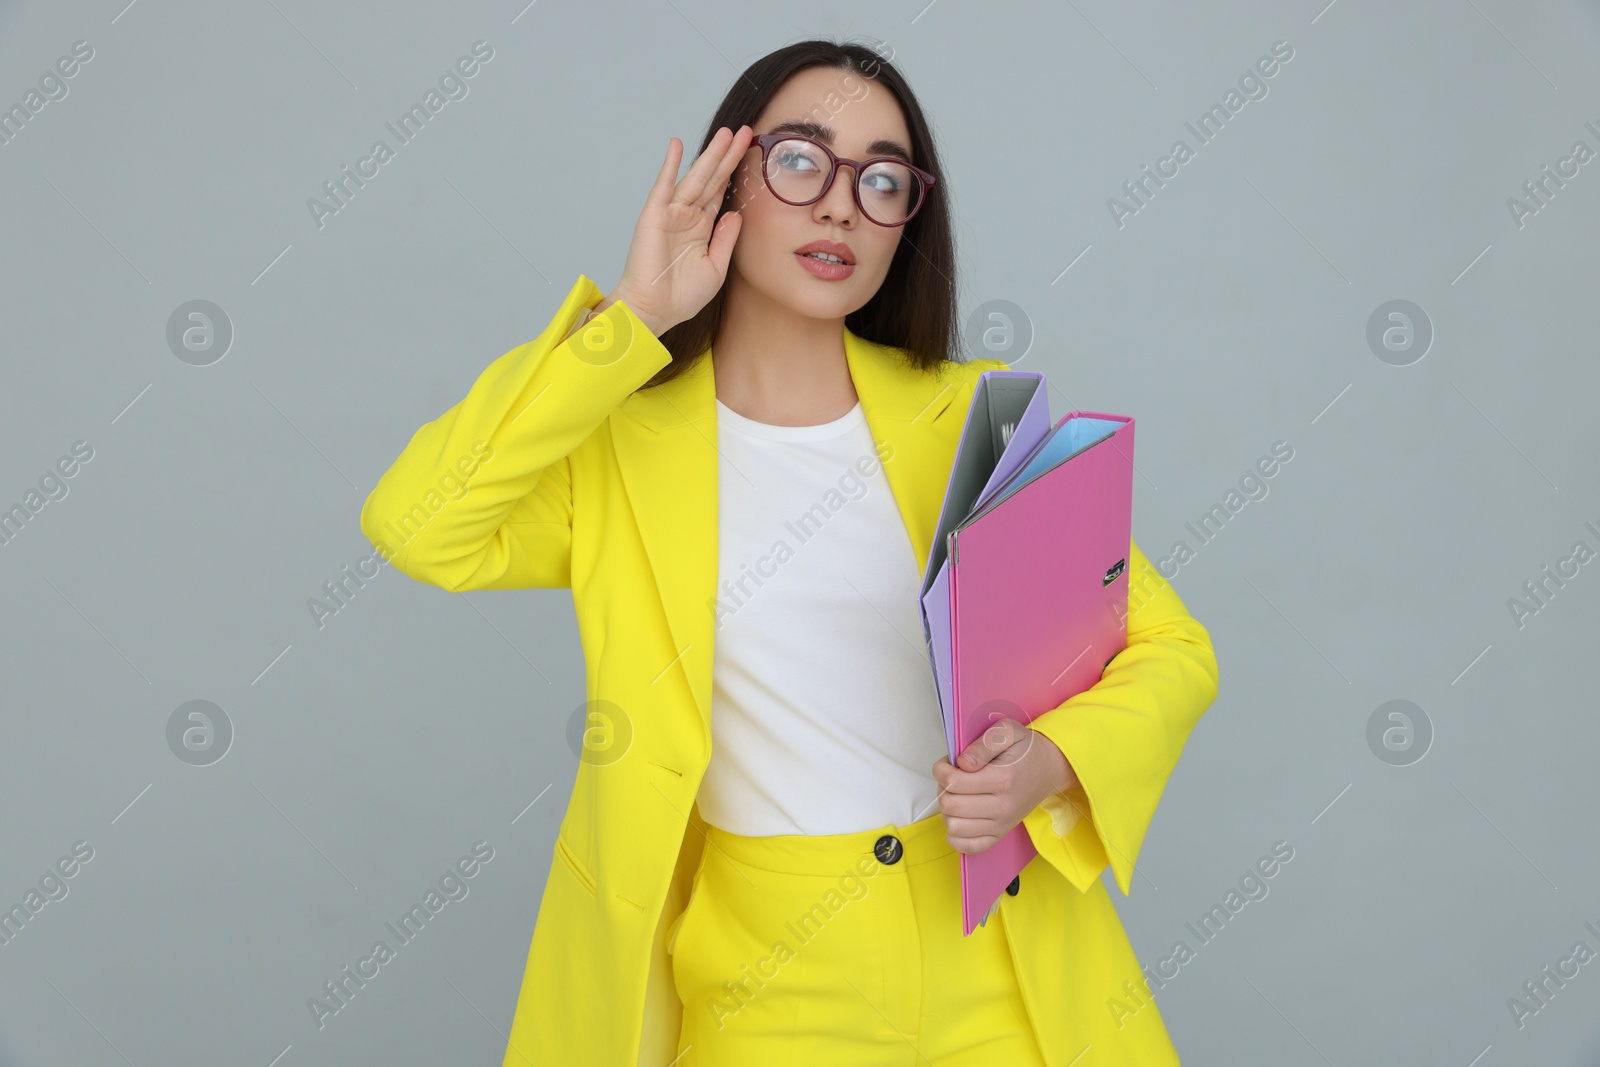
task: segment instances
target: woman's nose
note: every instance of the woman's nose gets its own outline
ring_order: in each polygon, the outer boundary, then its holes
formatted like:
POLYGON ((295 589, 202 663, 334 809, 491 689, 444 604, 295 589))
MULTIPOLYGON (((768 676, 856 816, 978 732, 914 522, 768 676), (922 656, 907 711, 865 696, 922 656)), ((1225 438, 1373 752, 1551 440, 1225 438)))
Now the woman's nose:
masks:
POLYGON ((818 220, 828 219, 842 225, 853 226, 856 222, 858 210, 853 193, 856 176, 854 169, 846 165, 840 165, 827 192, 814 206, 814 218, 818 220))

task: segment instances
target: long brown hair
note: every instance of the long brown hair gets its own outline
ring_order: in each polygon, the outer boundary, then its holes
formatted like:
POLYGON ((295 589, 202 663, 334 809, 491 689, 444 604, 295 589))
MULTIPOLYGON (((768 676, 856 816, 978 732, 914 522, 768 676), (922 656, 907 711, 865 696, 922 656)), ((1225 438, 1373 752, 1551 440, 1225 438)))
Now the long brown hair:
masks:
MULTIPOLYGON (((901 106, 910 134, 910 147, 916 164, 934 175, 937 182, 921 209, 906 226, 886 276, 871 300, 844 319, 846 328, 865 339, 904 350, 912 364, 927 371, 952 358, 958 334, 953 236, 949 208, 949 181, 940 166, 934 140, 919 103, 899 71, 878 52, 861 44, 815 39, 787 45, 755 61, 737 79, 710 120, 699 149, 702 154, 718 129, 753 125, 766 105, 792 75, 809 68, 827 65, 857 72, 889 90, 901 106)), ((654 386, 678 376, 714 341, 721 320, 728 292, 727 282, 698 314, 665 330, 659 337, 673 358, 642 387, 654 386)), ((732 184, 716 216, 720 219, 733 205, 732 184)))

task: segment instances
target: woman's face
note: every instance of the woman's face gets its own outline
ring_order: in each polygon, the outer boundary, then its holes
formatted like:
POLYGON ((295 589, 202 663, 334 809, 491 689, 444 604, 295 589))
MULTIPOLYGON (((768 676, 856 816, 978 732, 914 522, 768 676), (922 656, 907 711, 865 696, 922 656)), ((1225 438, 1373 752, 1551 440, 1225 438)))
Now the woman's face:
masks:
MULTIPOLYGON (((775 198, 761 176, 761 148, 753 144, 732 176, 735 208, 744 216, 730 264, 730 296, 741 284, 808 317, 838 319, 864 306, 880 288, 902 235, 903 227, 883 227, 864 217, 853 196, 854 168, 841 166, 826 194, 815 203, 797 208, 775 198), (855 264, 844 278, 830 278, 828 268, 814 269, 796 251, 819 240, 843 243, 849 251, 833 250, 855 264)), ((890 91, 853 70, 815 66, 791 76, 751 126, 756 135, 777 132, 799 133, 827 145, 838 156, 859 159, 898 154, 870 144, 888 140, 902 147, 908 163, 921 163, 910 156, 911 137, 899 104, 890 91)))

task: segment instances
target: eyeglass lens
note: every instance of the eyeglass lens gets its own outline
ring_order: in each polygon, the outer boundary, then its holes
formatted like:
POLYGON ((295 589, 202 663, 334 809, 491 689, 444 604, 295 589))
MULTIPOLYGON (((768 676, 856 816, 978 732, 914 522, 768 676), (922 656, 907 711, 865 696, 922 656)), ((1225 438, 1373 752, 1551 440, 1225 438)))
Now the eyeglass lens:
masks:
MULTIPOLYGON (((805 140, 793 139, 774 143, 768 153, 765 177, 771 189, 780 199, 797 204, 815 201, 820 195, 831 171, 831 159, 816 145, 805 140)), ((871 219, 884 225, 904 222, 916 208, 924 192, 921 180, 915 172, 900 163, 880 161, 865 166, 856 178, 860 206, 871 219)))

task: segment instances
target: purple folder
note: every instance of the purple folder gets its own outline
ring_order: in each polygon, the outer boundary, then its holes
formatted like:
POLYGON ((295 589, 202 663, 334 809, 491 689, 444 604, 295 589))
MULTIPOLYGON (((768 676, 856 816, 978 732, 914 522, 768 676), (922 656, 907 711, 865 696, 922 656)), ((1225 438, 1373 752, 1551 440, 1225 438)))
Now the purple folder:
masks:
MULTIPOLYGON (((1124 416, 1074 410, 1051 426, 1044 377, 1039 372, 989 371, 981 374, 956 455, 920 596, 921 614, 952 762, 995 720, 1009 717, 1026 723, 1097 683, 1106 664, 1126 646, 1134 420, 1124 416)), ((1019 824, 983 854, 961 856, 964 935, 983 923, 1006 888, 1037 853, 1025 827, 1019 824)))

